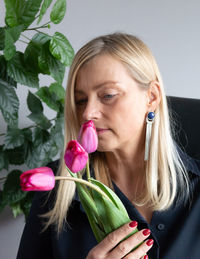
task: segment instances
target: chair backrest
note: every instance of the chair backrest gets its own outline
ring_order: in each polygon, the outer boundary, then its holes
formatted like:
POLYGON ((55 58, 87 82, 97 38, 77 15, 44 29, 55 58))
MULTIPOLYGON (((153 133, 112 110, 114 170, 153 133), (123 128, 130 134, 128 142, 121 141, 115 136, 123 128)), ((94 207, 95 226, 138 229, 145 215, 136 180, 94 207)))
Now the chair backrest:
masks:
POLYGON ((196 159, 200 159, 200 99, 185 98, 179 97, 168 96, 167 99, 168 101, 168 105, 172 120, 171 123, 176 125, 175 126, 174 137, 179 146, 190 156, 196 159))

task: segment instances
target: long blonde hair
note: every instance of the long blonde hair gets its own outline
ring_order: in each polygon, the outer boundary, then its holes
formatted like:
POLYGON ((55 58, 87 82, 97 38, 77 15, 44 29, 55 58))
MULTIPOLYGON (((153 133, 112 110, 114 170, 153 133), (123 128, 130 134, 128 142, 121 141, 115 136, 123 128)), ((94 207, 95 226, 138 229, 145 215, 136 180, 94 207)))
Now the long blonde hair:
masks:
MULTIPOLYGON (((155 112, 156 118, 152 128, 152 134, 150 146, 150 154, 149 159, 146 164, 146 191, 141 199, 137 203, 138 206, 150 204, 153 210, 164 210, 170 207, 177 196, 178 190, 182 193, 189 194, 189 186, 187 172, 176 148, 176 144, 173 140, 170 125, 170 121, 166 97, 161 76, 156 62, 151 52, 145 44, 138 38, 129 34, 117 33, 98 37, 92 40, 81 48, 77 53, 74 59, 69 72, 66 92, 65 113, 65 144, 72 139, 76 139, 79 129, 79 125, 77 120, 74 96, 74 91, 77 74, 81 67, 95 56, 103 54, 110 55, 118 60, 126 67, 128 72, 141 88, 147 89, 152 81, 156 80, 159 84, 161 89, 161 101, 158 108, 155 112)), ((75 192, 75 184, 70 181, 60 181, 59 184, 53 209, 45 215, 48 219, 46 227, 53 223, 56 225, 58 233, 61 231, 63 224, 66 219, 68 209, 73 199, 75 192)), ((92 159, 96 178, 112 188, 112 184, 106 164, 104 153, 96 152, 92 155, 92 159)), ((58 173, 60 175, 68 175, 65 166, 64 160, 62 156, 58 173)))

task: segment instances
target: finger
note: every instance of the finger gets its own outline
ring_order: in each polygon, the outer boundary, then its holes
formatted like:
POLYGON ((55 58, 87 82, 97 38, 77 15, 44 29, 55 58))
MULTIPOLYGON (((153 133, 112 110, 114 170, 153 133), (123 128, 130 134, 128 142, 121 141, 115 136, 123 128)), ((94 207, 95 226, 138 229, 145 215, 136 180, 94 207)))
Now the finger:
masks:
POLYGON ((126 259, 132 259, 141 258, 141 257, 145 259, 148 259, 148 255, 145 255, 151 248, 153 245, 154 241, 153 239, 149 239, 143 243, 136 249, 132 252, 128 254, 128 255, 123 258, 126 259))
POLYGON ((99 252, 98 253, 100 254, 105 255, 111 250, 123 239, 128 235, 134 230, 135 230, 137 226, 137 222, 135 221, 133 221, 126 224, 114 231, 109 234, 96 246, 95 253, 99 252))
MULTIPOLYGON (((144 241, 150 234, 150 230, 148 229, 144 229, 140 231, 131 236, 127 239, 118 244, 116 248, 111 251, 109 255, 111 259, 112 258, 121 258, 127 255, 132 249, 136 247, 144 241)), ((143 256, 145 253, 142 254, 142 255, 143 256)), ((138 258, 140 258, 139 256, 138 258)))

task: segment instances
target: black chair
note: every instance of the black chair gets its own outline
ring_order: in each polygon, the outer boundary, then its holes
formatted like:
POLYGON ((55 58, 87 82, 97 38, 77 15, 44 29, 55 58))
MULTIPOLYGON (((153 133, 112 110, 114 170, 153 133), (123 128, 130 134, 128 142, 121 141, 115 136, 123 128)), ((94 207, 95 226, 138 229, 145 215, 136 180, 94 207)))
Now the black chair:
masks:
POLYGON ((185 98, 179 97, 168 96, 167 98, 169 110, 172 118, 172 124, 176 124, 175 125, 174 137, 177 143, 181 148, 184 151, 193 158, 200 160, 200 99, 185 98))

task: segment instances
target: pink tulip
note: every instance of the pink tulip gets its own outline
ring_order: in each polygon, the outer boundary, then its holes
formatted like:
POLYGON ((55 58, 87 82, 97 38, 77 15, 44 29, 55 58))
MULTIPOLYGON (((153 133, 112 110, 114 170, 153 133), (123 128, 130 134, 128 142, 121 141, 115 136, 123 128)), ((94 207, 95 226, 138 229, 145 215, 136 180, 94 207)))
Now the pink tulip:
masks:
POLYGON ((79 142, 88 153, 91 153, 96 151, 98 144, 98 138, 97 134, 96 129, 92 120, 88 121, 82 125, 79 133, 78 140, 79 142))
POLYGON ((39 167, 41 168, 37 168, 26 171, 20 175, 20 181, 21 189, 24 191, 48 191, 54 188, 55 184, 55 179, 53 171, 50 168, 46 167, 39 167))
POLYGON ((88 154, 84 149, 77 141, 73 140, 71 140, 68 144, 66 149, 64 157, 65 163, 70 170, 74 173, 75 173, 83 169, 86 165, 88 158, 88 154))

